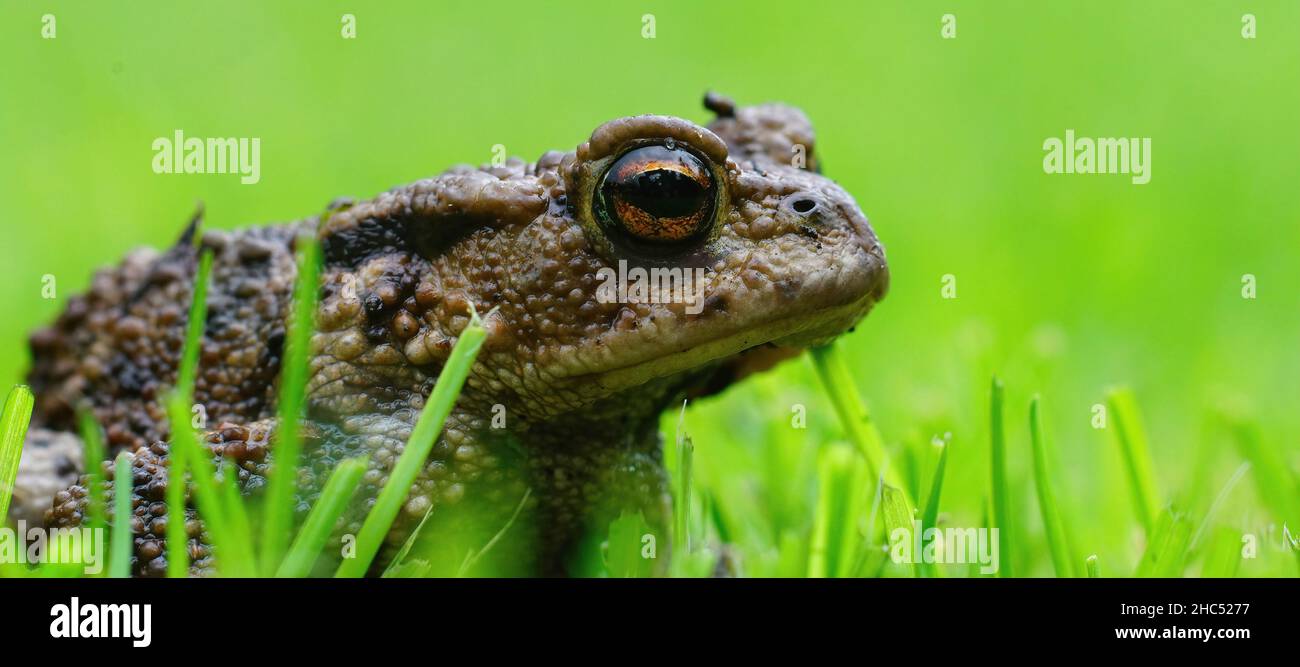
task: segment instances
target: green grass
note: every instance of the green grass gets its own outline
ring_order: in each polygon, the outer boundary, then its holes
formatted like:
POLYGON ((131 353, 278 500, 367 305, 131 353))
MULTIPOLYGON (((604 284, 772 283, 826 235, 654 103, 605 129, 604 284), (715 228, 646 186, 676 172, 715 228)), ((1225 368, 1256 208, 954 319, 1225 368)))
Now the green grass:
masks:
POLYGON ((195 273, 193 290, 185 329, 186 333, 179 366, 177 372, 175 391, 188 396, 192 394, 201 352, 201 342, 206 325, 207 303, 207 294, 210 288, 210 279, 213 261, 212 251, 200 252, 198 265, 195 273))
POLYGON ((7 395, 0 418, 0 518, 7 517, 12 498, 26 433, 29 425, 34 404, 34 396, 28 388, 20 385, 13 388, 7 395))
MULTIPOLYGON (((213 258, 211 252, 204 252, 200 254, 186 327, 186 335, 173 393, 166 403, 173 437, 168 466, 168 486, 165 497, 168 509, 166 536, 167 577, 180 578, 188 576, 189 567, 188 538, 185 525, 185 488, 181 482, 187 479, 186 457, 194 453, 196 448, 190 415, 194 381, 196 377, 202 338, 206 322, 206 297, 209 287, 213 258)), ((217 508, 211 507, 217 531, 226 531, 226 526, 221 517, 215 516, 217 508)), ((210 488, 204 488, 208 504, 216 503, 210 488)), ((225 532, 221 532, 222 539, 231 539, 225 532)), ((227 549, 236 548, 228 544, 227 549)))
MULTIPOLYGON (((494 535, 479 549, 469 551, 456 572, 456 577, 465 577, 470 573, 480 560, 487 556, 516 523, 531 497, 531 489, 524 492, 510 517, 494 535)), ((646 533, 647 528, 642 515, 638 512, 632 515, 632 524, 636 526, 638 530, 634 533, 638 538, 646 533)), ((645 559, 641 559, 642 571, 647 570, 649 566, 645 559)), ((417 530, 413 537, 419 534, 419 526, 417 530)), ((628 516, 626 512, 620 518, 628 516)))
POLYGON ((1122 455, 1136 515, 1146 531, 1150 533, 1157 510, 1158 496, 1155 486, 1153 467, 1146 434, 1139 415, 1135 398, 1130 390, 1125 388, 1113 391, 1107 396, 1117 441, 1122 455))
POLYGON ((211 537, 211 544, 223 574, 239 577, 252 576, 256 571, 249 535, 239 529, 241 524, 228 504, 230 498, 222 487, 208 450, 200 444, 190 424, 190 401, 187 396, 176 393, 169 402, 169 414, 172 424, 171 451, 179 453, 190 475, 196 507, 211 537))
MULTIPOLYGON (((884 482, 881 486, 881 503, 886 533, 894 541, 896 534, 903 543, 912 543, 914 530, 911 513, 906 498, 901 490, 884 482)), ((905 567, 909 574, 916 575, 916 566, 909 562, 905 567)))
POLYGON ((1035 396, 1031 401, 1029 415, 1035 488, 1048 546, 1056 576, 1061 577, 1073 576, 1072 566, 1073 558, 1070 553, 1065 527, 1053 488, 1051 468, 1049 463, 1048 446, 1046 442, 1041 421, 1039 397, 1035 396))
MULTIPOLYGON (((922 526, 926 528, 939 527, 939 510, 944 478, 946 472, 949 448, 950 442, 946 439, 937 437, 932 440, 933 445, 938 451, 938 456, 933 474, 931 476, 930 490, 922 518, 922 526)), ((933 564, 923 562, 918 569, 921 576, 932 577, 937 575, 938 571, 933 564)))
MULTIPOLYGON (((872 420, 860 396, 842 356, 833 344, 812 349, 810 353, 814 366, 851 442, 858 450, 868 465, 868 471, 872 478, 883 477, 906 496, 901 474, 896 467, 891 467, 879 432, 872 420)), ((909 499, 907 506, 915 506, 909 499)))
MULTIPOLYGON (((872 553, 897 542, 911 548, 914 512, 903 490, 885 481, 883 473, 874 480, 863 447, 840 444, 822 449, 817 469, 817 498, 812 508, 807 551, 794 542, 780 545, 790 558, 802 559, 802 570, 810 577, 878 576, 882 575, 939 576, 952 571, 949 565, 903 562, 892 565, 872 553)), ((190 471, 201 516, 211 537, 221 575, 254 576, 258 563, 269 563, 264 552, 255 555, 249 505, 236 490, 234 469, 226 462, 219 471, 202 451, 187 421, 189 399, 178 391, 168 404, 175 422, 174 454, 190 471)), ((1159 512, 1132 575, 1148 577, 1183 577, 1192 563, 1200 561, 1201 576, 1236 576, 1241 569, 1240 532, 1216 523, 1215 518, 1253 466, 1243 461, 1199 518, 1169 506, 1159 512)), ((409 458, 404 454, 359 535, 357 558, 344 560, 335 576, 358 576, 368 570, 426 454, 422 450, 432 446, 486 335, 475 315, 454 348, 446 373, 435 387, 408 444, 409 458)), ((362 459, 347 460, 334 470, 284 557, 275 561, 275 576, 296 577, 308 575, 367 467, 362 459)), ((1028 428, 1033 480, 1044 530, 1042 541, 1057 576, 1075 576, 1067 526, 1056 497, 1053 467, 1038 396, 1030 401, 1028 428)), ((639 554, 647 527, 641 515, 625 513, 610 526, 603 566, 610 576, 650 576, 654 572, 639 554)), ((691 440, 679 415, 674 520, 675 532, 716 537, 728 531, 723 519, 702 507, 700 515, 713 516, 713 529, 693 527, 690 502, 693 474, 691 440)), ((129 495, 115 494, 109 577, 129 575, 131 540, 129 495)), ((934 439, 937 455, 922 520, 925 527, 940 525, 939 503, 947 474, 950 449, 946 439, 934 439)), ((673 576, 705 576, 714 561, 700 559, 710 545, 684 539, 674 557, 673 576)), ((1005 427, 1000 417, 1005 389, 997 380, 993 385, 990 431, 991 451, 1007 450, 1005 427)), ((508 523, 477 552, 471 551, 460 569, 463 575, 488 551, 517 518, 526 496, 508 523)), ((123 452, 114 462, 115 487, 124 488, 130 484, 130 456, 123 452)), ((424 576, 428 569, 403 563, 404 548, 385 574, 400 576, 424 576)), ((1083 561, 1083 572, 1092 579, 1101 575, 1097 553, 1083 561)), ((31 411, 19 403, 6 411, 6 433, 15 433, 11 418, 31 411)), ((1256 459, 1263 457, 1263 445, 1253 437, 1242 446, 1256 459)), ((1013 486, 1004 482, 1006 492, 993 494, 1015 505, 1013 486)), ((1291 480, 1266 478, 1284 488, 1291 480)), ((1237 429, 1238 436, 1249 437, 1250 429, 1237 429)), ((1121 450, 1133 451, 1132 442, 1122 443, 1121 450)), ((776 568, 788 572, 792 563, 776 568)), ((828 382, 826 391, 840 389, 828 382)))
POLYGON ((1244 461, 1236 470, 1224 485, 1206 511, 1196 532, 1193 536, 1190 548, 1195 549, 1208 529, 1212 527, 1216 513, 1227 501, 1231 493, 1250 470, 1251 464, 1244 461))
MULTIPOLYGON (((133 533, 132 526, 132 497, 130 493, 118 493, 114 497, 114 510, 109 561, 109 576, 115 578, 128 578, 131 574, 132 542, 133 533)), ((132 456, 126 452, 122 452, 115 459, 113 467, 114 473, 114 486, 116 490, 129 489, 133 486, 132 469, 132 456)))
POLYGON ((677 463, 673 477, 673 503, 674 551, 684 554, 691 552, 691 543, 689 525, 692 500, 693 464, 694 447, 690 437, 684 431, 684 418, 686 405, 684 402, 679 416, 675 442, 677 463))
POLYGON ((1145 550, 1135 573, 1137 577, 1160 577, 1164 578, 1181 576, 1188 556, 1188 548, 1192 533, 1192 523, 1186 515, 1172 507, 1168 507, 1158 515, 1145 550))
POLYGON ((1014 576, 1011 547, 1013 532, 1010 516, 1010 505, 1012 498, 1007 482, 1006 443, 1003 407, 1004 386, 1000 380, 995 377, 992 382, 989 406, 990 416, 989 424, 991 453, 992 502, 994 524, 999 530, 998 538, 1001 562, 1000 575, 1007 577, 1014 576))
POLYGON ((1255 487, 1264 506, 1270 509, 1276 520, 1282 524, 1290 521, 1292 525, 1298 525, 1295 518, 1300 517, 1300 486, 1283 453, 1270 442, 1266 441, 1256 425, 1248 422, 1237 421, 1231 424, 1231 428, 1241 456, 1251 463, 1251 473, 1255 478, 1255 487))
POLYGON ((303 235, 296 240, 299 251, 298 277, 295 287, 292 316, 289 323, 282 363, 278 409, 279 418, 274 461, 269 476, 262 537, 263 574, 269 576, 283 557, 291 532, 293 497, 297 485, 299 453, 301 448, 299 425, 302 416, 308 372, 311 335, 314 329, 314 316, 317 299, 320 250, 314 237, 303 235))
POLYGON ((83 440, 84 459, 87 463, 84 467, 84 473, 87 477, 87 511, 86 524, 91 527, 106 527, 103 491, 104 487, 104 478, 101 463, 106 460, 104 452, 102 429, 89 410, 82 407, 78 412, 79 432, 83 440))
POLYGON ((486 335, 477 314, 473 312, 471 320, 459 336, 431 394, 427 399, 408 441, 356 537, 356 549, 354 557, 345 559, 339 566, 335 577, 359 577, 365 574, 379 550, 392 524, 406 499, 412 484, 421 470, 464 383, 486 335))
POLYGON ((846 446, 834 446, 823 450, 819 463, 819 478, 821 482, 814 514, 807 576, 814 578, 853 576, 866 545, 859 527, 873 488, 868 467, 854 450, 846 446))
POLYGON ((1242 560, 1241 548, 1242 544, 1240 532, 1226 528, 1222 528, 1212 537, 1200 576, 1209 577, 1230 578, 1238 575, 1242 560))
MULTIPOLYGON (((648 533, 649 528, 640 512, 631 512, 625 511, 609 526, 608 537, 603 560, 607 575, 614 578, 637 578, 646 577, 652 574, 653 561, 642 557, 642 536, 648 533)), ((685 556, 690 550, 684 547, 681 553, 685 556)))
MULTIPOLYGON (((194 487, 195 503, 209 533, 222 573, 230 576, 245 577, 255 575, 254 549, 242 502, 230 492, 233 487, 228 473, 218 477, 209 452, 198 440, 192 422, 192 398, 207 310, 206 296, 209 286, 212 263, 212 252, 202 252, 197 269, 176 387, 165 401, 171 429, 171 455, 169 478, 173 483, 185 479, 187 470, 194 487)), ((169 562, 169 574, 180 575, 179 565, 172 566, 169 562)), ((169 534, 176 535, 177 528, 169 525, 169 534)), ((175 554, 177 548, 174 543, 169 555, 175 554)))
POLYGON ((946 440, 936 439, 933 444, 940 450, 939 456, 933 476, 923 518, 923 525, 928 527, 938 525, 939 509, 942 492, 942 488, 948 460, 949 444, 946 440))
MULTIPOLYGON (((726 528, 718 514, 718 507, 711 497, 698 493, 694 486, 695 471, 694 467, 695 447, 686 427, 686 403, 677 414, 674 441, 665 455, 672 501, 671 549, 668 576, 686 578, 697 578, 711 576, 718 561, 718 555, 710 541, 715 543, 726 535, 726 528)), ((606 557, 604 572, 606 576, 625 576, 619 573, 633 572, 635 576, 647 576, 655 571, 650 562, 644 562, 635 567, 626 564, 612 563, 606 557)), ((617 525, 611 524, 606 541, 607 549, 612 549, 618 542, 617 525)), ((619 517, 625 527, 630 521, 625 517, 619 517)))
POLYGON ((350 459, 342 462, 333 470, 316 503, 309 513, 288 552, 279 566, 276 577, 306 577, 324 546, 337 520, 341 516, 366 470, 366 461, 359 459, 350 459))

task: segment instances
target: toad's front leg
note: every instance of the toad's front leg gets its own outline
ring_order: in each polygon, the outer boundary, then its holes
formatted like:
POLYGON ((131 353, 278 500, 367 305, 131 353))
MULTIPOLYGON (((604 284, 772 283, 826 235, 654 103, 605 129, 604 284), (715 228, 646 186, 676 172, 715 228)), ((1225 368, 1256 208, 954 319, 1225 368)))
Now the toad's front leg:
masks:
MULTIPOLYGON (((599 573, 611 522, 625 513, 641 515, 654 547, 644 573, 665 573, 669 548, 667 521, 670 510, 657 433, 652 422, 630 432, 618 427, 572 429, 547 425, 509 429, 494 425, 491 416, 462 405, 453 410, 411 485, 371 573, 378 573, 418 530, 405 555, 403 573, 436 576, 556 576, 599 573)), ((410 444, 416 410, 402 410, 393 415, 367 415, 343 419, 339 428, 352 456, 363 447, 370 461, 369 481, 378 487, 388 483, 398 459, 410 444)), ((359 529, 359 517, 350 520, 348 530, 359 529)))

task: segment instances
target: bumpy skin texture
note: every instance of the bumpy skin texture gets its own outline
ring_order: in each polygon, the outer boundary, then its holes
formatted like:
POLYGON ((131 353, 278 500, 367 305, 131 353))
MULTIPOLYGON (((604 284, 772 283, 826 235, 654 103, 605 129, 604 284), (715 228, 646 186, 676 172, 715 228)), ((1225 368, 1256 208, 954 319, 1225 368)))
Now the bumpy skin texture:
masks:
POLYGON ((84 445, 78 437, 70 433, 37 428, 28 431, 20 461, 20 469, 24 474, 23 480, 14 490, 10 514, 17 521, 25 521, 32 525, 38 524, 46 509, 50 508, 50 499, 56 493, 75 483, 82 466, 84 445))
MULTIPOLYGON (((312 427, 303 479, 310 490, 342 456, 366 455, 371 463, 358 504, 338 531, 353 531, 377 489, 382 486, 473 307, 482 317, 489 336, 446 426, 418 478, 389 539, 397 545, 433 507, 424 535, 460 535, 481 545, 503 526, 497 574, 564 574, 593 532, 600 536, 621 510, 640 511, 665 546, 669 510, 658 430, 659 413, 686 397, 707 394, 808 346, 827 342, 855 324, 884 295, 889 280, 882 247, 850 194, 818 173, 811 126, 800 110, 777 104, 739 108, 711 94, 705 104, 719 116, 706 128, 676 117, 638 116, 607 122, 572 153, 547 152, 532 164, 513 158, 502 166, 458 167, 360 203, 335 203, 325 215, 284 226, 203 235, 201 245, 217 252, 197 393, 211 423, 250 424, 272 430, 275 384, 294 274, 293 240, 300 233, 317 233, 325 256, 308 385, 308 418, 312 427), (709 167, 718 187, 707 229, 687 244, 646 245, 619 233, 594 208, 601 177, 610 163, 632 147, 648 142, 687 149, 709 167), (703 269, 703 309, 692 314, 683 303, 607 303, 598 295, 599 271, 622 261, 631 266, 703 269)), ((188 236, 163 255, 137 251, 122 266, 98 273, 89 294, 74 299, 56 325, 32 336, 35 363, 30 379, 39 396, 37 427, 71 430, 75 405, 88 404, 105 427, 111 450, 136 450, 137 573, 154 574, 166 569, 160 534, 151 530, 167 471, 151 463, 165 459, 167 428, 158 398, 174 380, 198 252, 188 236)), ((78 486, 60 494, 45 518, 58 526, 81 521, 85 491, 78 486)), ((259 445, 257 462, 237 447, 245 487, 258 487, 258 471, 275 453, 259 445)), ((232 456, 226 443, 248 438, 227 424, 210 437, 215 455, 232 456)), ((196 528, 190 552, 208 557, 196 528)), ((453 563, 465 558, 461 551, 443 555, 453 563)))

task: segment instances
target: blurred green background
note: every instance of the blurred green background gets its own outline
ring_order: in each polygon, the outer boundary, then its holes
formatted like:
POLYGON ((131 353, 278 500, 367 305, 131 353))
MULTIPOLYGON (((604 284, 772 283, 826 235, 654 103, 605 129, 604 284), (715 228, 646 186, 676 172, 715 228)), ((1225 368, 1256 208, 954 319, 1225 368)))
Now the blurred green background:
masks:
MULTIPOLYGON (((311 216, 339 195, 366 197, 461 162, 486 163, 496 143, 530 160, 551 148, 571 150, 605 119, 652 111, 708 121, 699 99, 709 88, 743 103, 778 100, 800 105, 814 121, 825 171, 855 195, 887 247, 893 276, 892 293, 845 342, 859 388, 897 460, 925 452, 931 437, 951 432, 952 446, 942 508, 945 522, 981 526, 989 493, 988 384, 995 373, 1005 380, 1019 574, 1051 574, 1034 498, 1025 414, 1030 395, 1042 394, 1060 500, 1080 556, 1095 552, 1108 573, 1130 572, 1143 547, 1114 441, 1089 421, 1111 385, 1131 385, 1145 416, 1162 497, 1212 498, 1244 458, 1226 423, 1250 423, 1292 480, 1300 457, 1300 186, 1300 4, 1291 1, 863 2, 376 2, 0 2, 0 192, 4 260, 0 265, 0 377, 18 382, 27 364, 26 334, 55 316, 66 298, 133 246, 170 244, 201 199, 215 228, 311 216), (242 186, 234 175, 154 175, 151 142, 180 128, 189 136, 261 137, 261 183, 242 186), (1140 187, 1121 175, 1046 175, 1041 143, 1068 130, 1083 136, 1152 138, 1152 180, 1140 187), (1258 299, 1242 299, 1241 279, 1248 272, 1258 279, 1258 299), (343 13, 357 16, 357 39, 339 37, 343 13), (944 13, 957 16, 957 39, 939 37, 944 13), (42 14, 56 15, 57 39, 41 39, 42 14), (1258 38, 1242 39, 1242 14, 1257 16, 1258 38), (956 276, 958 299, 939 296, 944 274, 956 276), (57 277, 58 299, 41 298, 44 274, 57 277), (642 38, 643 14, 655 15, 655 39, 642 38)), ((736 545, 752 574, 786 573, 780 562, 807 540, 815 496, 817 454, 843 434, 805 359, 691 408, 685 421, 696 445, 696 486, 717 512, 709 529, 736 545), (808 406, 808 429, 790 428, 792 404, 808 406)), ((1266 536, 1283 519, 1246 483, 1229 491, 1214 524, 1269 540, 1240 573, 1295 575, 1295 561, 1266 536)))

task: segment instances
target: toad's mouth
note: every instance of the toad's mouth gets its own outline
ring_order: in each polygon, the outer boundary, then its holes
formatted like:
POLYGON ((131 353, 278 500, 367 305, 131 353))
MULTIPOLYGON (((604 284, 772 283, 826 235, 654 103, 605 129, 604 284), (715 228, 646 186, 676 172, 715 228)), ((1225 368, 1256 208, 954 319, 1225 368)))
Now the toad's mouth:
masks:
POLYGON ((851 328, 873 307, 882 294, 876 290, 869 290, 861 298, 846 304, 823 309, 814 313, 798 313, 703 342, 685 349, 624 366, 580 376, 581 380, 592 384, 602 392, 613 393, 654 379, 673 375, 752 351, 758 352, 756 348, 768 348, 747 361, 752 362, 738 372, 742 375, 767 368, 784 359, 796 355, 804 348, 824 344, 851 328))
POLYGON ((703 314, 697 317, 682 316, 680 306, 674 310, 664 305, 660 311, 643 309, 631 326, 613 326, 590 343, 554 356, 557 363, 541 363, 553 389, 559 384, 577 396, 593 398, 612 395, 658 379, 667 378, 710 366, 742 375, 769 367, 807 347, 825 344, 854 326, 887 294, 890 271, 879 243, 855 248, 837 259, 823 258, 819 265, 784 279, 772 277, 757 289, 750 289, 742 280, 711 288, 703 314))

